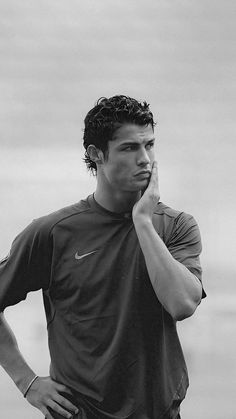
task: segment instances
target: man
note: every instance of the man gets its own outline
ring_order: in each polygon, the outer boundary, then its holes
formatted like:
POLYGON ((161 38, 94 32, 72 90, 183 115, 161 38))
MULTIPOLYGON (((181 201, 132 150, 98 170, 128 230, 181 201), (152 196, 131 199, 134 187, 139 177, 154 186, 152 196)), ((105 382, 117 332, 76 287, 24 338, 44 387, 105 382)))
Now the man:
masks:
POLYGON ((157 167, 154 152, 155 137, 153 116, 146 102, 142 103, 125 96, 100 99, 86 117, 84 134, 85 160, 87 166, 97 177, 97 186, 94 194, 76 204, 36 220, 15 239, 9 257, 0 264, 0 305, 1 311, 25 298, 29 291, 42 289, 47 320, 51 361, 50 377, 38 377, 26 363, 18 349, 16 341, 2 314, 0 330, 0 362, 31 405, 36 407, 48 418, 125 419, 173 419, 180 418, 179 406, 185 395, 188 384, 187 370, 176 330, 176 321, 192 316, 204 293, 201 283, 201 270, 199 262, 201 247, 198 227, 192 216, 173 210, 160 202, 157 167))

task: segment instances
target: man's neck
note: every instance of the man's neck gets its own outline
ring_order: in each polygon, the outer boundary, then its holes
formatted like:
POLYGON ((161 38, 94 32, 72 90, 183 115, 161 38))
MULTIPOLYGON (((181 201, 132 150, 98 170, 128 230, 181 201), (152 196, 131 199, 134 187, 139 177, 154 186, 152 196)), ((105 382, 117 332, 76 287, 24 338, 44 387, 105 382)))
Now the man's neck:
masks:
POLYGON ((120 213, 125 212, 131 212, 135 203, 140 199, 141 192, 112 191, 102 190, 98 187, 97 188, 94 195, 96 202, 104 208, 112 212, 120 213))

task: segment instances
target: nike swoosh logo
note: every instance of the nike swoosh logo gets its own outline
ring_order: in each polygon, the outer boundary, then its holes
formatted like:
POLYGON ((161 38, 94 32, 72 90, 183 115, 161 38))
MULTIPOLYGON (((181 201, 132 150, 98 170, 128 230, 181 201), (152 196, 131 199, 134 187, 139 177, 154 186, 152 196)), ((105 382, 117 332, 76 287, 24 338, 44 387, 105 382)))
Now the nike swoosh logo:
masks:
POLYGON ((97 250, 93 251, 91 251, 91 252, 80 255, 79 256, 78 252, 76 252, 75 257, 76 261, 77 260, 83 259, 83 258, 88 256, 89 255, 93 254, 97 252, 97 250))

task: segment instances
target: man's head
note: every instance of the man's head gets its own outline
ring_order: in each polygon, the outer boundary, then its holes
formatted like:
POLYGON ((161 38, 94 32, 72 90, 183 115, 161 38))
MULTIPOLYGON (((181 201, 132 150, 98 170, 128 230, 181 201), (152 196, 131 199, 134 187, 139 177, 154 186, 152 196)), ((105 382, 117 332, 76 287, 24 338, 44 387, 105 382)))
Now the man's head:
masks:
POLYGON ((97 163, 92 159, 88 149, 90 145, 94 145, 99 150, 103 153, 104 157, 107 158, 109 149, 109 141, 113 141, 115 132, 125 124, 134 124, 140 126, 151 126, 153 130, 155 124, 153 118, 152 112, 150 111, 149 106, 146 102, 141 103, 134 99, 123 95, 117 95, 110 98, 102 98, 98 100, 94 108, 89 111, 84 121, 85 125, 84 134, 85 159, 84 159, 89 170, 91 170, 93 174, 97 173, 97 163))

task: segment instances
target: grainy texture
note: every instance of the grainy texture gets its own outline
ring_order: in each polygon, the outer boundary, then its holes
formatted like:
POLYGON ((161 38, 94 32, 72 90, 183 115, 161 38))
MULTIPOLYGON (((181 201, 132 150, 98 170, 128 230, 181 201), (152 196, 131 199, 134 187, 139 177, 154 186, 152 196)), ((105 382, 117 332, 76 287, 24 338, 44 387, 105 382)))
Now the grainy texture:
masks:
MULTIPOLYGON (((158 121, 157 130, 161 199, 169 205, 193 214, 199 223, 203 240, 202 262, 204 273, 203 279, 208 296, 194 317, 178 325, 190 374, 190 388, 182 409, 182 419, 235 419, 235 361, 236 311, 234 254, 236 229, 235 216, 236 195, 235 146, 236 59, 234 54, 236 37, 234 1, 184 1, 148 0, 144 2, 131 0, 112 2, 107 0, 75 1, 56 0, 32 2, 25 0, 2 0, 0 6, 0 51, 1 55, 0 76, 0 118, 1 122, 0 185, 1 200, 0 213, 0 257, 5 256, 14 237, 32 219, 78 200, 93 191, 95 183, 83 166, 81 145, 83 118, 99 96, 121 93, 148 100, 158 121)), ((44 316, 40 301, 40 294, 36 294, 15 308, 7 310, 7 317, 16 333, 23 352, 38 374, 48 374, 48 358, 44 316)), ((1 370, 0 381, 0 396, 1 414, 8 419, 36 419, 43 416, 26 403, 5 374, 1 370)))

